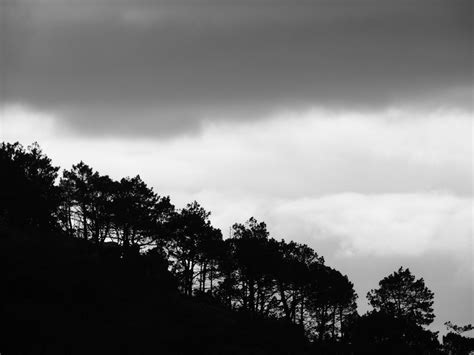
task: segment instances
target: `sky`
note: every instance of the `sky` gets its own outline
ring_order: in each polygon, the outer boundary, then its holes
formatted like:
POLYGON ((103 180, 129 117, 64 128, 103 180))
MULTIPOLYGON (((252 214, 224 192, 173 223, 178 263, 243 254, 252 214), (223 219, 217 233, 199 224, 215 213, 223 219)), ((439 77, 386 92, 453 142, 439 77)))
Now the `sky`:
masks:
POLYGON ((462 325, 473 322, 473 130, 472 3, 467 0, 262 0, 3 0, 0 11, 0 141, 38 142, 54 164, 67 168, 81 159, 102 173, 117 178, 138 174, 161 195, 170 195, 177 208, 195 199, 212 212, 211 221, 227 235, 231 225, 253 216, 266 222, 273 237, 306 243, 325 257, 327 263, 350 277, 359 295, 359 312, 368 310, 365 294, 385 276, 402 266, 408 267, 435 292, 435 330, 444 330, 443 323, 448 320, 462 325))

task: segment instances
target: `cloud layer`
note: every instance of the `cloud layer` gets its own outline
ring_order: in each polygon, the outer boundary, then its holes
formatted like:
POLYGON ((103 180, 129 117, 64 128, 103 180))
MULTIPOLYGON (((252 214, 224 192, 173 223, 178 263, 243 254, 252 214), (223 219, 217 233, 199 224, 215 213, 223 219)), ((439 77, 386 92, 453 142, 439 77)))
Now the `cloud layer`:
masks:
POLYGON ((73 160, 85 159, 102 171, 118 175, 127 175, 139 173, 165 191, 179 190, 187 193, 205 190, 225 191, 231 193, 280 198, 301 198, 348 192, 368 194, 381 193, 444 192, 472 196, 472 143, 473 127, 470 112, 461 110, 411 111, 396 109, 381 110, 372 114, 314 109, 303 112, 290 112, 264 117, 258 117, 247 123, 208 123, 200 135, 182 136, 167 140, 120 138, 105 139, 77 137, 74 132, 61 130, 61 118, 45 112, 39 113, 18 105, 4 109, 2 139, 23 141, 39 140, 51 153, 57 155, 58 163, 67 167, 73 160), (69 147, 59 149, 58 144, 69 147))
POLYGON ((214 120, 248 120, 284 109, 307 109, 315 105, 331 108, 379 109, 388 105, 419 104, 424 101, 427 106, 471 106, 472 70, 472 14, 469 0, 418 0, 416 6, 409 0, 338 0, 294 1, 290 0, 252 1, 193 0, 151 1, 7 0, 2 3, 2 30, 0 36, 4 51, 1 57, 2 87, 1 100, 5 102, 21 102, 39 109, 61 113, 62 123, 83 133, 100 135, 159 136, 194 131, 202 127, 202 121, 210 117, 214 120))

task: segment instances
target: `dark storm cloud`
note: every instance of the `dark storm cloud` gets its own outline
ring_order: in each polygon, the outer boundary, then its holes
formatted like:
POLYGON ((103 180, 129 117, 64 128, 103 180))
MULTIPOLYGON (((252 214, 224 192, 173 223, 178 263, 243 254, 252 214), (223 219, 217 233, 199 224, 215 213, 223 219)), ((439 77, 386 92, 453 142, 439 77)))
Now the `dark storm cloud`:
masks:
POLYGON ((458 0, 389 1, 385 0, 304 1, 284 0, 254 1, 200 0, 152 1, 7 0, 2 3, 2 53, 1 57, 2 101, 21 103, 42 109, 62 112, 69 122, 81 129, 103 133, 167 133, 185 131, 196 128, 204 117, 243 117, 281 109, 302 108, 317 105, 336 108, 371 108, 438 97, 445 104, 469 104, 472 78, 471 37, 472 16, 470 1, 458 0))

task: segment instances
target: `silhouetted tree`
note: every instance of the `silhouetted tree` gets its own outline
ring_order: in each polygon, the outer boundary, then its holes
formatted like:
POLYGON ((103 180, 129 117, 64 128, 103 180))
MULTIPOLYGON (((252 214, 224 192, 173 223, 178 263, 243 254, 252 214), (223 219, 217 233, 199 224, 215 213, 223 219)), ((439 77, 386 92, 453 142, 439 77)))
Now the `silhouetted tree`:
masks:
POLYGON ((38 228, 42 230, 46 230, 57 225, 57 212, 60 199, 60 194, 55 182, 59 168, 52 166, 51 161, 42 151, 37 142, 26 148, 17 142, 13 144, 7 143, 0 143, 0 165, 1 169, 0 176, 0 225, 10 225, 20 227, 38 228))
POLYGON ((437 339, 437 334, 423 328, 408 318, 398 317, 379 311, 373 311, 354 320, 349 330, 348 335, 351 346, 351 353, 358 354, 391 354, 395 355, 402 354, 412 355, 425 354, 441 354, 440 344, 437 339))
POLYGON ((299 324, 313 336, 317 333, 321 341, 327 338, 342 339, 347 321, 356 314, 356 295, 352 285, 347 278, 335 270, 324 265, 324 259, 307 245, 290 242, 280 241, 270 238, 265 224, 251 217, 245 224, 234 224, 232 238, 226 240, 226 256, 219 265, 224 279, 219 284, 218 295, 226 304, 266 317, 270 316, 283 318, 287 321, 299 324))
POLYGON ((174 261, 173 269, 179 276, 183 292, 187 295, 191 295, 196 278, 198 279, 200 291, 205 291, 209 268, 213 261, 216 257, 215 253, 222 238, 220 230, 213 228, 209 220, 210 212, 208 212, 195 201, 194 201, 177 213, 173 214, 169 222, 169 227, 171 234, 168 249, 170 254, 174 261))
POLYGON ((468 324, 464 326, 459 326, 455 324, 454 324, 450 321, 446 322, 444 324, 450 332, 453 332, 459 334, 473 330, 474 330, 474 326, 472 324, 468 324))
POLYGON ((471 354, 474 349, 474 338, 464 336, 461 334, 470 331, 474 329, 474 326, 470 324, 463 326, 459 326, 448 321, 445 324, 449 332, 443 337, 443 347, 446 353, 450 355, 466 355, 471 354))
POLYGON ((65 219, 63 223, 65 227, 69 232, 76 231, 77 235, 86 240, 89 238, 89 231, 88 220, 92 206, 92 180, 93 176, 98 176, 98 172, 94 173, 91 167, 81 161, 80 163, 73 165, 70 171, 65 170, 59 185, 62 189, 65 203, 63 207, 64 212, 63 215, 65 219))
POLYGON ((111 180, 107 175, 103 176, 81 161, 80 163, 73 165, 70 171, 65 170, 59 184, 62 196, 62 202, 60 210, 60 220, 64 230, 69 234, 84 238, 85 240, 91 239, 96 243, 102 243, 111 236, 113 217, 112 204, 117 191, 117 183, 111 180))
MULTIPOLYGON (((100 353, 147 353, 157 353, 156 343, 168 345, 172 353, 187 353, 191 351, 227 353, 245 353, 265 349, 262 353, 300 353, 305 345, 304 331, 317 353, 380 354, 435 354, 440 352, 436 334, 422 328, 433 321, 433 293, 407 269, 402 268, 380 281, 378 289, 371 290, 367 296, 375 310, 361 317, 357 316, 354 286, 345 275, 325 264, 323 258, 307 245, 271 238, 266 225, 252 217, 246 222, 233 224, 230 238, 223 240, 221 231, 210 224, 210 213, 195 201, 176 211, 169 198, 159 196, 138 175, 115 181, 108 176, 100 174, 82 161, 65 171, 57 183, 57 169, 35 143, 26 149, 19 144, 0 143, 0 268, 6 275, 0 281, 8 292, 0 292, 0 324, 10 331, 7 337, 0 337, 0 352, 7 346, 10 353, 36 353, 34 346, 41 344, 43 353, 72 353, 68 344, 102 343, 102 347, 91 350, 100 353), (55 334, 62 344, 56 349, 37 341, 45 338, 44 334, 55 334), (33 344, 32 348, 24 348, 8 340, 15 333, 33 344), (29 238, 43 234, 52 238, 29 238), (117 334, 127 335, 116 343, 117 334), (191 339, 183 345, 176 339, 191 339), (178 288, 184 295, 193 297, 180 298, 178 288), (88 336, 76 336, 84 330, 88 336), (214 349, 214 341, 221 346, 214 349)), ((472 340, 460 334, 473 329, 471 325, 460 327, 447 322, 450 332, 443 338, 445 350, 453 354, 467 354, 473 347, 472 340)), ((91 353, 90 344, 76 353, 91 353)))
POLYGON ((209 285, 209 291, 212 295, 213 288, 215 284, 215 279, 219 276, 218 263, 219 258, 222 256, 224 246, 223 243, 222 234, 220 230, 211 226, 207 228, 207 233, 203 234, 203 238, 199 238, 198 249, 199 275, 199 290, 205 293, 209 285))
POLYGON ((137 176, 132 178, 123 178, 118 182, 113 180, 106 175, 101 175, 82 161, 68 170, 64 171, 60 183, 62 198, 60 213, 60 220, 64 230, 69 234, 78 236, 86 240, 91 239, 97 244, 103 243, 107 240, 117 241, 122 247, 124 252, 134 249, 136 251, 145 246, 155 246, 164 247, 164 239, 166 235, 165 225, 174 209, 168 197, 160 197, 137 176))
POLYGON ((234 275, 237 282, 234 286, 239 288, 233 293, 239 295, 236 300, 240 305, 240 307, 252 313, 259 313, 265 316, 271 311, 272 307, 278 303, 276 296, 277 291, 271 270, 270 261, 275 257, 275 250, 269 247, 269 234, 265 222, 258 222, 253 216, 244 224, 233 224, 233 234, 230 247, 232 252, 233 264, 236 268, 234 275))
POLYGON ((169 197, 160 197, 138 176, 131 178, 123 178, 116 185, 111 207, 113 218, 113 222, 114 234, 112 239, 117 241, 122 247, 125 254, 132 252, 138 252, 141 248, 153 245, 163 247, 164 231, 164 225, 171 217, 174 207, 170 202, 169 197))
POLYGON ((298 322, 302 325, 304 324, 305 310, 305 302, 307 302, 307 287, 311 280, 310 270, 310 266, 316 264, 324 264, 324 259, 317 254, 313 249, 304 244, 299 244, 292 241, 287 243, 283 240, 278 243, 277 247, 279 255, 272 266, 273 273, 275 277, 279 293, 281 304, 285 318, 294 322, 298 322))
POLYGON ((405 318, 413 321, 419 325, 426 325, 431 324, 435 316, 432 309, 434 294, 425 285, 423 278, 417 279, 411 274, 410 270, 400 267, 399 270, 386 277, 379 282, 379 288, 371 290, 367 295, 370 304, 374 309, 399 318, 405 318))
POLYGON ((106 175, 102 176, 98 174, 93 174, 91 181, 91 207, 89 213, 90 225, 92 240, 97 244, 101 243, 110 238, 113 226, 114 219, 113 210, 113 204, 116 192, 116 183, 106 175))
POLYGON ((217 260, 217 272, 220 277, 217 283, 217 286, 213 294, 223 305, 230 309, 234 307, 235 300, 239 298, 240 291, 239 286, 238 268, 237 261, 235 258, 235 244, 233 238, 229 238, 222 242, 220 251, 217 260))
POLYGON ((306 322, 309 331, 319 342, 329 339, 343 338, 346 323, 356 315, 356 300, 357 296, 350 281, 338 271, 319 263, 315 263, 310 266, 310 275, 311 279, 307 287, 306 295, 307 301, 308 317, 306 322))

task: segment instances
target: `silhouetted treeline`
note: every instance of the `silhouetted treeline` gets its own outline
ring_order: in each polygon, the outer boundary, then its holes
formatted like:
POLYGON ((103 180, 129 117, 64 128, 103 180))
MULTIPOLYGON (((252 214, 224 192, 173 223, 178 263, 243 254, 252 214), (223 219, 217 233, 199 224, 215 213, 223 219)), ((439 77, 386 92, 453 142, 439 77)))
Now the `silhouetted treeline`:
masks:
POLYGON ((460 342, 449 334, 444 348, 438 343, 437 335, 424 328, 433 321, 433 293, 407 269, 401 268, 381 281, 378 289, 370 291, 367 297, 374 310, 362 316, 358 315, 354 288, 348 277, 325 264, 324 258, 307 245, 273 238, 269 234, 266 224, 251 217, 247 222, 233 224, 230 237, 223 238, 221 231, 210 224, 210 213, 195 201, 180 209, 175 208, 168 196, 159 196, 138 176, 117 181, 80 162, 60 174, 36 143, 26 149, 19 144, 1 143, 0 148, 0 242, 2 266, 1 324, 0 353, 5 354, 80 354, 84 353, 111 354, 171 353, 234 354, 315 353, 332 354, 434 354, 452 350, 460 342))

